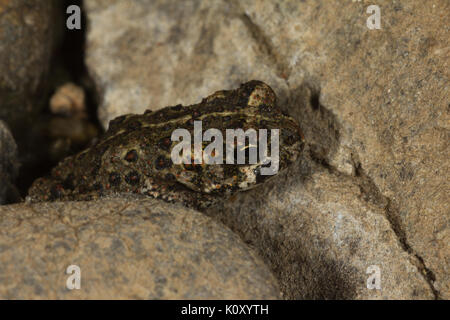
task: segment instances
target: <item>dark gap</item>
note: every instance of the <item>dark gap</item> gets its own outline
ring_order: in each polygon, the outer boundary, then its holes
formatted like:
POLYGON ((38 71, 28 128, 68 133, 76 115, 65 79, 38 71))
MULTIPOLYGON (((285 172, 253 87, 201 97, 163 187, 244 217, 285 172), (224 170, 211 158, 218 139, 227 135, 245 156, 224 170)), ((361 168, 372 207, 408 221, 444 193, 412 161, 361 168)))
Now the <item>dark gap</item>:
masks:
POLYGON ((355 164, 355 176, 358 177, 362 177, 362 170, 361 163, 357 162, 359 163, 355 164))
MULTIPOLYGON (((24 198, 27 194, 29 188, 36 179, 50 174, 51 169, 62 159, 54 160, 49 153, 51 141, 44 132, 49 119, 54 117, 49 108, 50 99, 58 87, 66 83, 71 82, 83 88, 85 95, 85 103, 89 121, 102 131, 97 116, 97 99, 92 80, 89 76, 85 61, 85 49, 87 25, 87 20, 84 13, 82 0, 64 0, 59 3, 57 15, 54 22, 55 34, 55 43, 48 76, 48 94, 45 99, 46 105, 42 113, 36 120, 32 127, 28 129, 23 144, 19 146, 21 166, 16 184, 20 194, 24 198), (69 30, 66 26, 66 20, 69 16, 66 11, 69 5, 76 5, 81 8, 82 18, 82 25, 81 30, 69 30)), ((86 147, 77 145, 71 147, 68 155, 77 153, 86 147)))
POLYGON ((318 110, 320 106, 319 97, 320 94, 317 92, 313 91, 310 100, 311 105, 313 109, 314 110, 318 110))
POLYGON ((433 286, 436 278, 432 270, 426 267, 424 260, 413 249, 408 242, 406 233, 402 225, 400 218, 399 210, 391 200, 383 195, 373 181, 364 171, 364 170, 359 162, 356 166, 356 175, 359 179, 360 190, 363 195, 366 195, 366 201, 373 201, 374 204, 386 202, 386 204, 384 208, 386 217, 392 229, 396 235, 401 246, 404 251, 415 256, 418 260, 420 264, 418 267, 428 284, 436 299, 440 299, 440 292, 433 286), (371 197, 368 195, 376 195, 371 197))
POLYGON ((80 86, 85 90, 86 100, 86 107, 90 117, 90 120, 95 122, 100 128, 100 124, 97 117, 97 107, 98 103, 93 86, 92 80, 89 75, 85 62, 85 49, 86 43, 87 21, 82 0, 64 0, 64 4, 62 9, 64 17, 63 26, 65 33, 63 41, 60 50, 56 55, 60 56, 62 61, 63 66, 70 74, 74 83, 80 86), (71 5, 77 5, 81 8, 82 18, 82 26, 81 30, 68 30, 65 25, 68 15, 66 12, 66 8, 71 5))

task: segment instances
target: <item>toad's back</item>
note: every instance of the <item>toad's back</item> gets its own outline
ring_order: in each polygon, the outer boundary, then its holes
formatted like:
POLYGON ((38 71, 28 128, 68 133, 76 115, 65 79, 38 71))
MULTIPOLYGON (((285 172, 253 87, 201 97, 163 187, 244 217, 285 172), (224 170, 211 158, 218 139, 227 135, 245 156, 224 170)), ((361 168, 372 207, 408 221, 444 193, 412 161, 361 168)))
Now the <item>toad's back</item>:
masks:
MULTIPOLYGON (((112 120, 103 138, 94 146, 74 156, 67 158, 51 171, 51 176, 36 180, 29 191, 31 201, 78 200, 86 200, 119 193, 133 193, 142 194, 172 202, 179 201, 194 207, 203 207, 213 203, 215 199, 236 191, 248 189, 262 182, 266 176, 260 176, 261 162, 254 164, 207 164, 195 165, 173 164, 171 157, 172 148, 180 142, 171 140, 172 132, 177 129, 187 129, 193 138, 194 122, 201 121, 203 132, 211 128, 217 129, 222 133, 225 142, 226 129, 269 129, 279 129, 279 169, 281 170, 297 158, 303 147, 303 136, 296 122, 290 117, 283 114, 276 106, 276 96, 270 87, 260 81, 251 81, 241 85, 237 90, 219 91, 204 99, 201 103, 185 107, 180 105, 165 108, 155 112, 146 112, 141 115, 125 115, 112 120)), ((204 142, 203 149, 209 144, 204 142)))

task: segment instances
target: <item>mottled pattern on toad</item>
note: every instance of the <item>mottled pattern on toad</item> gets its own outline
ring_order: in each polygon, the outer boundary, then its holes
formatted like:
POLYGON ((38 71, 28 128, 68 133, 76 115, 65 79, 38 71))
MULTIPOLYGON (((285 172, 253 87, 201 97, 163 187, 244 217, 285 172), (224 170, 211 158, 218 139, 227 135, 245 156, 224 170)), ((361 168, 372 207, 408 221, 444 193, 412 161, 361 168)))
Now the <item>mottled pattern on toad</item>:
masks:
MULTIPOLYGON (((30 201, 87 200, 122 193, 131 193, 142 194, 172 202, 180 202, 190 207, 206 207, 235 192, 252 188, 270 177, 261 175, 260 170, 263 163, 252 164, 190 165, 175 165, 171 159, 171 150, 178 142, 171 141, 171 134, 176 129, 183 128, 189 130, 193 138, 194 121, 202 120, 203 132, 210 128, 215 128, 221 131, 225 141, 226 129, 269 129, 280 129, 279 152, 279 170, 282 170, 298 158, 304 143, 302 132, 294 119, 282 113, 276 104, 276 95, 270 87, 261 81, 254 80, 241 85, 237 90, 219 91, 204 99, 198 104, 184 107, 180 105, 165 108, 154 112, 148 111, 141 115, 130 114, 119 117, 110 122, 108 131, 97 144, 77 155, 67 158, 51 171, 51 176, 36 180, 28 192, 30 201)), ((209 144, 204 142, 203 149, 209 144)))

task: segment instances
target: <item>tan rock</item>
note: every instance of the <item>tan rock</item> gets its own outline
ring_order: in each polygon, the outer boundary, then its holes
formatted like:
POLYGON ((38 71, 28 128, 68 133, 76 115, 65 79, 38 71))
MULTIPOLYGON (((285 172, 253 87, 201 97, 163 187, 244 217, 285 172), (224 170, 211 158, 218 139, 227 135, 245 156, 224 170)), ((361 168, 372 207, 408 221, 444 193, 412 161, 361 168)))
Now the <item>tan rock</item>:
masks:
MULTIPOLYGON (((309 179, 309 189, 299 184, 293 192, 297 197, 280 196, 282 204, 264 202, 263 216, 286 215, 282 223, 273 225, 274 220, 255 220, 251 206, 233 208, 242 215, 235 219, 251 230, 274 230, 299 224, 297 213, 307 210, 322 212, 327 193, 334 199, 321 228, 331 231, 338 222, 336 216, 342 206, 342 220, 351 222, 346 228, 354 234, 361 224, 381 223, 381 229, 365 227, 365 241, 382 241, 380 234, 385 232, 396 239, 373 244, 372 252, 381 259, 377 246, 390 253, 384 259, 396 276, 406 269, 407 260, 412 259, 420 271, 401 276, 401 287, 391 278, 388 290, 376 297, 450 298, 450 243, 448 202, 450 162, 449 132, 448 26, 446 12, 450 11, 450 3, 445 0, 426 2, 415 0, 404 2, 384 2, 381 6, 381 30, 369 30, 366 24, 368 3, 349 1, 230 1, 192 1, 181 4, 177 1, 132 2, 117 0, 109 2, 90 0, 85 3, 91 26, 88 36, 87 62, 103 101, 100 111, 102 124, 120 114, 181 103, 193 103, 214 90, 235 87, 238 83, 253 79, 263 80, 274 88, 284 109, 300 121, 309 145, 311 167, 322 165, 320 178, 309 179), (314 210, 301 200, 314 189, 323 195, 314 201, 314 210), (335 179, 347 181, 352 187, 339 193, 334 189, 345 188, 335 179), (395 254, 403 258, 394 266, 395 254)), ((323 283, 304 291, 303 285, 335 273, 324 267, 315 273, 299 267, 306 255, 311 266, 316 257, 321 262, 320 244, 324 241, 341 254, 325 255, 323 265, 357 268, 355 272, 341 272, 344 276, 330 280, 338 289, 341 277, 347 281, 359 281, 364 267, 373 260, 358 251, 359 264, 352 259, 352 250, 341 250, 342 246, 351 247, 352 238, 330 238, 324 231, 321 237, 310 233, 311 239, 292 236, 282 245, 308 251, 289 258, 285 265, 275 266, 286 295, 292 297, 373 297, 374 293, 363 293, 358 286, 349 291, 355 294, 337 294, 338 290, 323 291, 323 283), (308 243, 308 247, 299 247, 298 241, 308 243)), ((278 250, 278 242, 271 242, 269 235, 256 237, 254 245, 270 254, 278 250)), ((234 227, 236 221, 221 217, 234 227)), ((281 181, 274 192, 283 189, 281 181)))
POLYGON ((291 169, 258 188, 235 197, 234 202, 227 202, 223 208, 208 211, 209 215, 222 221, 240 235, 244 241, 257 248, 265 260, 275 273, 280 283, 282 291, 287 299, 434 299, 434 294, 421 263, 413 254, 407 252, 395 233, 387 216, 387 210, 380 201, 369 201, 373 194, 365 191, 364 184, 335 170, 326 169, 306 157, 291 169), (381 290, 367 288, 367 281, 373 273, 371 267, 379 268, 381 290))
POLYGON ((72 83, 66 83, 58 88, 51 98, 50 101, 50 109, 52 113, 59 114, 75 116, 80 116, 78 117, 86 116, 85 96, 84 89, 72 83))
POLYGON ((128 200, 120 199, 101 202, 56 203, 33 205, 24 204, 0 207, 0 299, 276 299, 280 297, 277 283, 272 274, 256 255, 234 234, 224 226, 197 212, 153 200, 128 200), (65 283, 71 275, 65 273, 70 265, 81 267, 81 290, 68 290, 65 283))
POLYGON ((258 5, 246 4, 245 9, 254 23, 260 27, 277 49, 279 55, 287 61, 295 61, 290 70, 289 84, 290 110, 298 115, 312 144, 325 146, 320 158, 342 172, 351 173, 345 164, 353 162, 356 175, 370 181, 388 203, 389 218, 399 237, 409 250, 420 257, 428 271, 427 278, 436 291, 436 295, 446 299, 450 298, 450 242, 449 221, 450 165, 449 130, 450 126, 449 91, 449 55, 448 20, 444 12, 450 11, 450 2, 443 0, 431 2, 414 1, 400 2, 387 2, 381 5, 381 30, 369 30, 366 25, 368 3, 364 2, 319 1, 294 5, 288 1, 279 3, 264 1, 258 5), (331 149, 324 136, 307 130, 311 122, 322 123, 325 113, 335 131, 336 142, 331 149), (312 87, 318 111, 307 108, 296 110, 303 100, 299 94, 304 86, 312 87))
POLYGON ((251 30, 245 26, 247 22, 233 4, 225 1, 155 1, 137 1, 117 0, 109 1, 89 0, 84 2, 90 27, 87 36, 86 62, 100 94, 99 119, 106 129, 109 120, 126 113, 142 113, 147 109, 154 110, 168 106, 180 104, 187 105, 200 102, 202 98, 217 90, 237 88, 239 84, 253 79, 268 80, 274 89, 280 86, 286 87, 285 81, 276 77, 271 65, 265 64, 266 56, 259 50, 260 45, 254 41, 251 30))

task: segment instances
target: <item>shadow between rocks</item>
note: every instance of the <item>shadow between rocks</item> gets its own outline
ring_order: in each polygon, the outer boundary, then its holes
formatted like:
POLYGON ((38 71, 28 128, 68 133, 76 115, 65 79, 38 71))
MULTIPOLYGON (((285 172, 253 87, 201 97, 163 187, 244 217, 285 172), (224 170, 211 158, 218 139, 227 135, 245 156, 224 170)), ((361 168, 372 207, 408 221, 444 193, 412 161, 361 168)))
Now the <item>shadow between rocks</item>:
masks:
POLYGON ((325 166, 328 166, 328 159, 332 158, 338 147, 340 142, 341 133, 341 127, 335 115, 328 109, 320 103, 320 86, 313 80, 302 83, 297 87, 291 89, 288 96, 287 103, 287 112, 296 119, 299 123, 305 136, 306 143, 309 145, 309 149, 312 159, 325 166))
POLYGON ((331 258, 327 253, 330 245, 318 237, 313 235, 308 228, 308 221, 302 218, 303 212, 296 209, 289 210, 290 204, 286 204, 283 208, 278 208, 273 211, 261 209, 268 206, 267 201, 277 201, 290 198, 286 195, 298 186, 308 182, 314 173, 323 169, 311 158, 308 153, 290 168, 255 189, 243 193, 228 201, 223 207, 207 209, 204 213, 223 223, 240 236, 243 241, 256 250, 270 268, 279 282, 280 288, 285 299, 350 299, 356 299, 357 289, 364 282, 359 271, 345 261, 331 258), (296 237, 292 235, 293 230, 304 235, 296 237), (267 195, 271 193, 269 200, 267 195))

